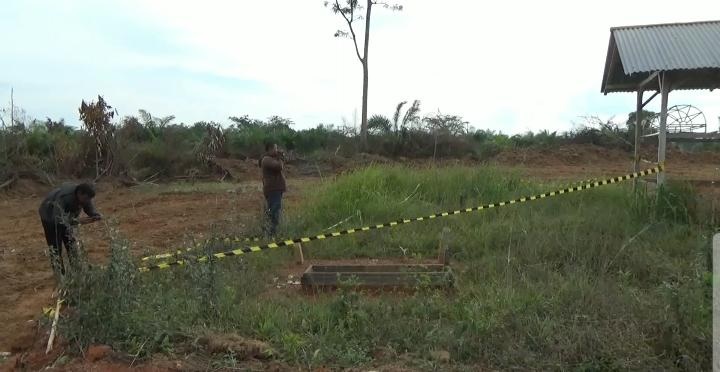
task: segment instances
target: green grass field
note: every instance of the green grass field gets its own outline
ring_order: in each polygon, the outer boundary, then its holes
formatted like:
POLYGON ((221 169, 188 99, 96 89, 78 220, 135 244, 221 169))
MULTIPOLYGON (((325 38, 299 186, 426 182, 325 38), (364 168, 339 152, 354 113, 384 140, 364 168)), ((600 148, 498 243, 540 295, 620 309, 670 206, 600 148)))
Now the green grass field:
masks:
MULTIPOLYGON (((290 249, 284 248, 144 274, 137 272, 137 259, 129 256, 126 242, 120 236, 112 241, 111 264, 105 269, 89 269, 66 284, 74 310, 62 323, 62 335, 80 345, 101 342, 142 358, 158 352, 185 354, 199 350, 198 338, 208 332, 233 333, 271 344, 274 358, 297 368, 402 365, 417 369, 472 370, 479 368, 592 371, 599 370, 709 370, 711 361, 711 227, 703 224, 703 213, 687 186, 673 185, 658 196, 633 193, 631 182, 515 205, 309 243, 306 247, 311 258, 431 258, 437 255, 438 237, 445 227, 451 231, 450 247, 457 286, 449 293, 419 287, 412 293, 369 294, 352 290, 352 282, 337 292, 311 297, 300 293, 273 290, 278 268, 293 260, 290 249), (449 353, 449 361, 436 358, 438 350, 449 353)), ((523 181, 516 175, 493 168, 457 167, 419 170, 400 167, 371 167, 306 190, 302 204, 286 211, 282 236, 300 236, 322 232, 344 220, 336 229, 362 226, 509 199, 554 189, 561 185, 523 181)), ((215 359, 216 366, 237 367, 238 359, 230 354, 215 359)))

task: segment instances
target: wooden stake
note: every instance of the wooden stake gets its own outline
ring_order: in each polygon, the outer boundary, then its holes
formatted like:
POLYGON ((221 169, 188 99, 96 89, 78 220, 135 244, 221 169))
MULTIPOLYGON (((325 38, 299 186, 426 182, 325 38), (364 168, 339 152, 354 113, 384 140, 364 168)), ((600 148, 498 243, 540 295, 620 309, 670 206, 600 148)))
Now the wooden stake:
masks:
POLYGON ((294 246, 295 255, 296 263, 299 264, 303 264, 304 262, 304 257, 302 247, 303 246, 299 243, 295 243, 294 246))
MULTIPOLYGON (((643 91, 641 86, 637 92, 636 117, 634 139, 634 157, 633 172, 639 172, 640 152, 640 143, 641 131, 643 107, 643 91)), ((633 179, 633 189, 635 190, 637 187, 638 179, 633 179)))
POLYGON ((449 265, 449 254, 448 243, 450 232, 449 228, 445 227, 442 232, 440 236, 438 255, 438 262, 443 265, 449 265))
POLYGON ((55 310, 53 323, 52 324, 51 331, 48 342, 46 350, 46 354, 50 354, 49 353, 53 348, 53 344, 56 332, 58 320, 59 320, 59 315, 61 307, 62 300, 59 296, 58 298, 55 310))
MULTIPOLYGON (((662 76, 661 85, 661 108, 659 128, 658 139, 658 163, 664 163, 666 155, 666 135, 667 131, 666 127, 667 119, 668 96, 670 91, 670 80, 667 72, 664 72, 660 75, 662 76)), ((660 187, 664 185, 666 177, 665 172, 663 171, 657 173, 657 186, 660 187)))

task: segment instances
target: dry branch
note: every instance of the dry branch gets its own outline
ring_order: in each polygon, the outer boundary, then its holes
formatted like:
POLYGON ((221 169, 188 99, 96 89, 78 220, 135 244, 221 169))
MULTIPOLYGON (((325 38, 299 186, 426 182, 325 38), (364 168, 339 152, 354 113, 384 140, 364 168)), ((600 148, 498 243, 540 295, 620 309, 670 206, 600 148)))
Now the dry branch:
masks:
POLYGON ((0 185, 0 191, 10 187, 16 180, 17 182, 18 176, 16 172, 10 179, 1 184, 0 185))

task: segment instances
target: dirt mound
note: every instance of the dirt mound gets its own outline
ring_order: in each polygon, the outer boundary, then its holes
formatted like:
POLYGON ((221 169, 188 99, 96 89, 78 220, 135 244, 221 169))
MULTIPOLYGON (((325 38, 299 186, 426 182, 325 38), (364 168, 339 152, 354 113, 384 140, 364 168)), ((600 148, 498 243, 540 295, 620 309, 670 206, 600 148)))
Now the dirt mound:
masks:
POLYGON ((228 158, 214 158, 214 163, 229 173, 232 178, 237 181, 243 181, 257 179, 260 174, 260 172, 257 159, 248 158, 243 160, 228 158))
MULTIPOLYGON (((221 168, 229 173, 233 180, 242 182, 245 181, 260 180, 262 176, 259 166, 259 160, 250 158, 243 160, 227 158, 219 158, 214 160, 216 166, 221 168)), ((285 163, 285 172, 288 177, 309 176, 316 176, 324 174, 328 174, 334 171, 336 164, 330 163, 323 161, 308 161, 303 159, 295 158, 285 163)), ((339 163, 338 166, 343 163, 339 163)))
POLYGON ((286 174, 291 177, 296 176, 307 176, 322 177, 334 175, 375 164, 386 164, 402 162, 402 159, 394 160, 380 155, 361 153, 353 157, 345 157, 341 155, 327 154, 321 154, 311 160, 298 158, 288 161, 286 169, 286 174))
POLYGON ((504 165, 539 165, 543 166, 554 165, 580 165, 604 163, 612 162, 615 163, 632 160, 632 153, 626 152, 619 149, 610 149, 593 145, 565 145, 552 148, 520 148, 505 150, 496 155, 491 161, 504 165))
MULTIPOLYGON (((684 151, 675 147, 669 146, 666 153, 666 157, 669 161, 692 162, 701 162, 703 163, 720 165, 720 152, 707 151, 697 152, 692 152, 684 151)), ((656 158, 658 153, 655 151, 650 156, 656 158)))

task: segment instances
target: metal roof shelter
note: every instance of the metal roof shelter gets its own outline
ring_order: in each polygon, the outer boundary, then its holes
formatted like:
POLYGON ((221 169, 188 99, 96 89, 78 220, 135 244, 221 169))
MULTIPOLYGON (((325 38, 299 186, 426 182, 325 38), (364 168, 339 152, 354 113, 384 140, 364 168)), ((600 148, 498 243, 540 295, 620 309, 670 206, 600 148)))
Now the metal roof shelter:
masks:
MULTIPOLYGON (((610 28, 611 32, 601 89, 604 94, 618 92, 637 92, 637 106, 635 142, 635 170, 638 171, 639 161, 640 123, 642 110, 656 95, 661 95, 661 110, 658 137, 658 162, 665 161, 666 140, 667 106, 669 92, 673 90, 704 89, 714 90, 720 87, 720 20, 712 21, 616 27, 610 28), (645 91, 655 91, 647 100, 642 100, 645 91)), ((658 185, 664 183, 665 173, 658 173, 658 185)))

